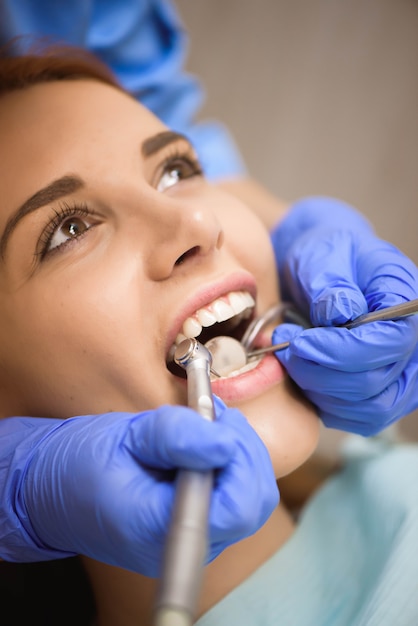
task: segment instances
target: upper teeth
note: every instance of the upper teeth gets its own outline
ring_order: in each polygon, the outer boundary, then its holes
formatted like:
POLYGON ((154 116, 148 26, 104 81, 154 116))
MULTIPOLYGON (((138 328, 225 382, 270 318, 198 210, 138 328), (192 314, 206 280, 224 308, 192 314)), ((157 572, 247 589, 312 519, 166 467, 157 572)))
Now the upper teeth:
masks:
POLYGON ((187 318, 183 323, 182 330, 176 337, 175 346, 187 338, 197 337, 202 332, 202 328, 211 326, 216 323, 225 321, 243 312, 243 317, 250 314, 251 310, 255 304, 254 300, 248 292, 235 291, 215 300, 207 306, 197 310, 192 316, 187 318))

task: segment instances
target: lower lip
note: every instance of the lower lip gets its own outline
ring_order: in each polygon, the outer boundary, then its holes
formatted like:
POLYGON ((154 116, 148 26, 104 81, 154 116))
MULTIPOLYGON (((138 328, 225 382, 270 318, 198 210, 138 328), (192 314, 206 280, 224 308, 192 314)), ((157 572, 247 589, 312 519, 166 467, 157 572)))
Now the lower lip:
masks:
POLYGON ((253 398, 265 392, 269 389, 283 380, 285 376, 285 370, 274 355, 266 355, 254 369, 237 376, 213 381, 212 386, 213 393, 221 398, 227 403, 232 403, 239 402, 253 398))

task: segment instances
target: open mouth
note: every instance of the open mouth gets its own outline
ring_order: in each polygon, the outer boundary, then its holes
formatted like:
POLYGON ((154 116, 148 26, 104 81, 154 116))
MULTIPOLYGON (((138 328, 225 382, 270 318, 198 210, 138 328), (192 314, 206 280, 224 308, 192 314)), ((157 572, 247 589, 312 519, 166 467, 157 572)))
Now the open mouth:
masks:
POLYGON ((167 358, 167 367, 172 374, 182 378, 186 378, 186 372, 174 362, 173 358, 176 347, 186 338, 196 338, 200 343, 204 344, 211 339, 218 336, 230 336, 240 341, 254 315, 255 303, 253 297, 246 291, 233 291, 215 300, 206 306, 198 310, 184 321, 181 329, 169 351, 167 358))

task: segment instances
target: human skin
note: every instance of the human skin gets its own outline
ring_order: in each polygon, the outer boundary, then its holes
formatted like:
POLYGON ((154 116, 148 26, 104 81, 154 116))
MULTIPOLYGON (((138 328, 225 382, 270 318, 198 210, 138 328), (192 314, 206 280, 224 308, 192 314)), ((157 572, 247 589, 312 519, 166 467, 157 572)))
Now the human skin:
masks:
MULTIPOLYGON (((164 404, 186 404, 186 382, 166 369, 167 353, 186 319, 220 299, 228 300, 230 292, 250 293, 255 301, 254 315, 260 315, 278 301, 278 284, 268 232, 257 216, 238 199, 207 182, 198 170, 192 147, 181 137, 147 156, 141 145, 167 131, 165 126, 131 97, 110 86, 87 79, 41 84, 7 94, 0 99, 0 123, 2 175, 0 182, 0 232, 9 234, 0 262, 0 416, 23 415, 59 417, 116 411, 140 412, 164 404), (18 208, 38 191, 64 176, 80 177, 85 184, 41 205, 8 228, 18 208), (67 217, 56 217, 64 209, 67 217)), ((314 409, 297 393, 282 367, 273 356, 268 356, 251 372, 212 384, 215 393, 243 412, 267 446, 277 478, 288 474, 308 458, 316 446, 320 426, 314 409)), ((199 615, 248 575, 289 537, 293 526, 281 506, 256 535, 228 549, 206 569, 199 615)), ((90 561, 86 565, 104 607, 100 624, 120 624, 147 623, 155 581, 90 561)))

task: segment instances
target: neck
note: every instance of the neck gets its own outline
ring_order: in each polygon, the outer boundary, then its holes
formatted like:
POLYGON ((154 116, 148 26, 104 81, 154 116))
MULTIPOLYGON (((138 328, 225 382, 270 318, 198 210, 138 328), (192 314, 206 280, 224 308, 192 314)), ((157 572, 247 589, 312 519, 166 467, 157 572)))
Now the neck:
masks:
MULTIPOLYGON (((201 616, 247 578, 279 549, 290 537, 294 528, 292 518, 281 504, 273 513, 264 526, 254 535, 231 546, 205 568, 196 618, 201 616)), ((153 604, 158 582, 159 581, 89 559, 83 557, 83 562, 90 578, 95 596, 98 613, 98 626, 136 626, 140 623, 144 626, 152 626, 152 618, 153 604)))

